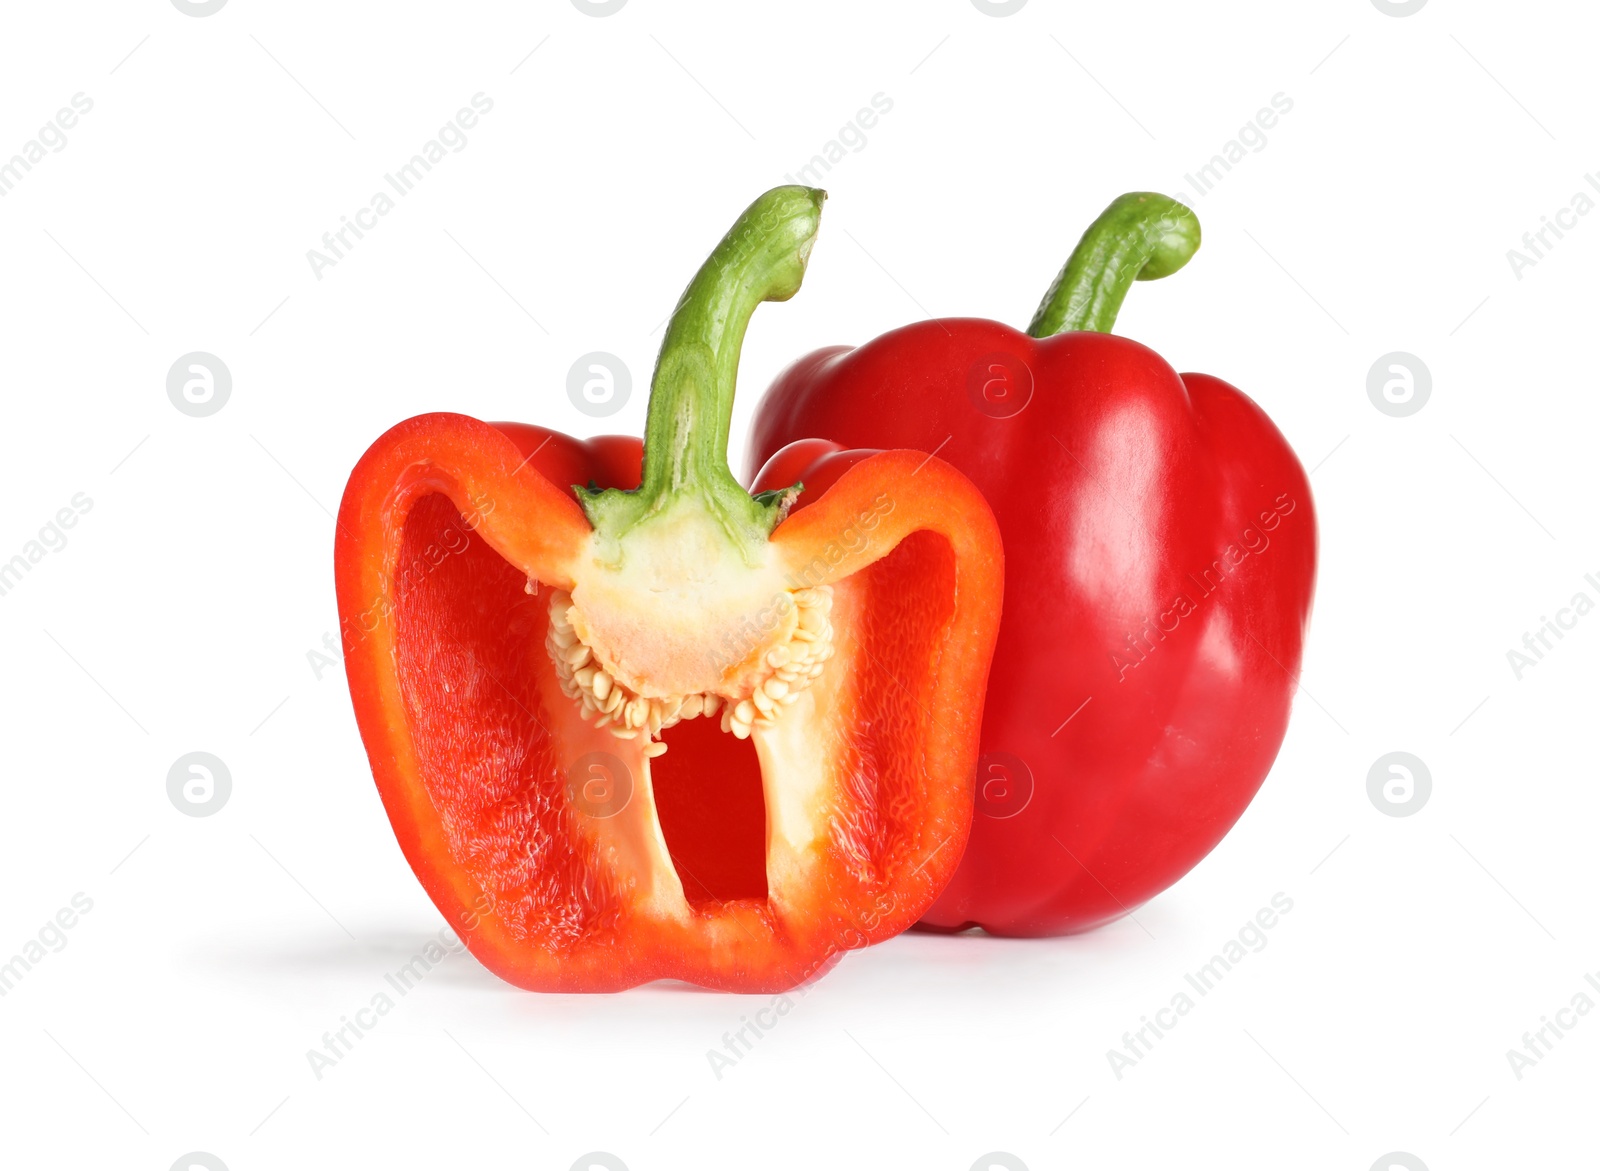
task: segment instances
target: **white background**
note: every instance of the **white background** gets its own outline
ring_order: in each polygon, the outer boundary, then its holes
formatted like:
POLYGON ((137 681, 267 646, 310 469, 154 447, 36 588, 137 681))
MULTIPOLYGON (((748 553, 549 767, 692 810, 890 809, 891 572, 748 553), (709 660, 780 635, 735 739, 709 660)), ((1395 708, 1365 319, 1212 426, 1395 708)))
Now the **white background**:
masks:
POLYGON ((1598 169, 1591 7, 1438 1, 1399 19, 1362 0, 1316 3, 1032 3, 1000 19, 963 0, 697 4, 638 1, 598 19, 561 0, 444 5, 237 0, 201 19, 164 0, 8 5, 0 34, 0 159, 17 150, 80 91, 95 107, 0 203, 6 442, 0 561, 18 552, 78 492, 94 506, 0 603, 6 769, 0 836, 0 960, 25 946, 80 891, 94 906, 0 1003, 0 1165, 165 1170, 184 1152, 208 1152, 229 1169, 467 1166, 566 1168, 588 1150, 649 1168, 969 1167, 988 1151, 1021 1165, 1366 1169, 1394 1150, 1431 1169, 1578 1164, 1600 1079, 1600 1014, 1589 1016, 1518 1080, 1506 1056, 1600 971, 1594 904, 1596 617, 1587 617, 1519 681, 1506 654, 1600 571, 1593 526, 1595 215, 1516 278, 1505 255, 1598 169), (542 996, 510 989, 463 955, 439 968, 319 1081, 306 1057, 443 923, 405 866, 377 800, 337 666, 316 677, 307 656, 335 629, 330 519, 353 461, 393 421, 436 408, 565 428, 639 432, 658 327, 703 256, 751 198, 809 160, 878 92, 894 107, 824 179, 831 194, 805 289, 754 319, 734 426, 738 450, 759 390, 791 356, 931 315, 985 315, 1021 325, 1084 225, 1120 191, 1174 191, 1280 91, 1294 108, 1197 206, 1207 242, 1188 270, 1133 291, 1118 329, 1254 395, 1314 471, 1323 559, 1302 690, 1278 765, 1236 830, 1191 875, 1128 919, 1086 937, 1035 942, 907 936, 847 959, 718 1081, 705 1054, 767 1000, 656 986, 610 997, 542 996), (469 139, 320 281, 305 256, 478 91, 495 102, 469 139), (1119 1080, 1106 1056, 1279 891, 1294 908, 1216 991, 1119 1080), (625 359, 636 391, 620 415, 596 421, 567 402, 567 367, 593 349, 625 359), (172 761, 201 749, 227 762, 234 791, 216 816, 183 817, 165 793, 172 761), (1415 816, 1387 817, 1367 798, 1368 767, 1394 749, 1426 761, 1433 795, 1415 816), (206 419, 180 414, 165 394, 168 367, 200 349, 232 370, 232 398, 206 419), (1390 418, 1367 399, 1368 368, 1397 349, 1427 363, 1434 392, 1420 413, 1390 418))

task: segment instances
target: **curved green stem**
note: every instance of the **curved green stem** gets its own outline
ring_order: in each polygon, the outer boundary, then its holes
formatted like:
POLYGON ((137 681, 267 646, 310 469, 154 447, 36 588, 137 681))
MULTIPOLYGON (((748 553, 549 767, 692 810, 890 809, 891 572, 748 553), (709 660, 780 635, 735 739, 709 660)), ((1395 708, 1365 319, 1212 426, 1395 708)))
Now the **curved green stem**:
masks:
POLYGON ((1172 198, 1155 193, 1137 192, 1120 196, 1090 225, 1043 299, 1027 331, 1030 336, 1041 338, 1072 330, 1111 331, 1127 291, 1134 280, 1153 280, 1172 274, 1184 266, 1201 245, 1200 225, 1192 210, 1172 198))
POLYGON ((825 191, 788 185, 763 193, 737 220, 684 291, 666 329, 652 384, 645 429, 643 475, 639 490, 578 491, 591 523, 615 536, 685 497, 697 497, 718 517, 734 539, 765 539, 792 501, 792 492, 752 498, 733 476, 726 455, 739 358, 748 321, 761 301, 788 299, 799 289, 819 224, 825 191))

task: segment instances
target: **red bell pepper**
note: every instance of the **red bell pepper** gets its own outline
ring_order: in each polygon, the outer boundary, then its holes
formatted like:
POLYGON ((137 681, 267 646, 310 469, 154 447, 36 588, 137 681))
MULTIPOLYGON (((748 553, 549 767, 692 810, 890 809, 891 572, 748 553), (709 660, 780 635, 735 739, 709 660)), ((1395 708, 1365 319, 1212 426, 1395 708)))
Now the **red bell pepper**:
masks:
POLYGON ((747 321, 760 301, 788 299, 799 287, 816 230, 823 193, 790 186, 767 193, 740 218, 684 293, 668 327, 651 389, 645 443, 614 436, 584 443, 540 428, 431 413, 402 422, 377 440, 353 471, 340 508, 335 563, 348 681, 378 789, 404 854, 433 901, 481 962, 510 982, 533 989, 600 992, 668 976, 731 991, 780 991, 821 972, 842 952, 896 934, 923 914, 955 869, 969 828, 983 684, 998 626, 1003 572, 998 530, 982 496, 944 462, 903 450, 865 456, 799 515, 787 516, 797 487, 751 496, 726 468, 726 445, 737 364, 747 321))
MULTIPOLYGON (((1217 844, 1257 792, 1282 742, 1298 677, 1315 575, 1316 529, 1310 488, 1300 463, 1265 413, 1239 390, 1206 374, 1178 374, 1150 349, 1109 333, 1130 283, 1176 272, 1199 248, 1199 225, 1190 209, 1160 195, 1132 194, 1117 199, 1085 234, 1024 335, 995 321, 938 319, 900 328, 857 348, 833 347, 805 356, 781 374, 758 409, 751 453, 752 490, 793 481, 806 463, 847 474, 866 448, 907 447, 937 453, 976 482, 995 511, 1008 552, 1006 602, 982 731, 977 816, 964 860, 923 926, 1027 936, 1081 931, 1124 915, 1180 878, 1217 844)), ((813 466, 797 508, 830 481, 813 466)))

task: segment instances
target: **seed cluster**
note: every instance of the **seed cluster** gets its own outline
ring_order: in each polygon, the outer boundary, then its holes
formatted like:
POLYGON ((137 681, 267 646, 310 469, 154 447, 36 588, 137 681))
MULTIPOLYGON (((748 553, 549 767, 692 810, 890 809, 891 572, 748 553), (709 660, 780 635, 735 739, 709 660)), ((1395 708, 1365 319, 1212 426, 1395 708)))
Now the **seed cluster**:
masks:
POLYGON ((743 682, 736 693, 699 693, 661 698, 637 695, 602 666, 591 649, 578 638, 571 621, 572 600, 569 594, 557 590, 551 595, 546 645, 564 693, 581 704, 583 715, 621 739, 633 739, 643 732, 646 736, 645 755, 652 757, 664 754, 667 746, 656 739, 661 730, 686 719, 721 714, 721 729, 743 740, 757 727, 768 727, 783 708, 795 702, 814 679, 821 675, 833 653, 833 630, 829 616, 832 605, 832 587, 820 586, 796 590, 791 594, 797 622, 788 641, 767 650, 761 662, 765 672, 757 680, 743 682))

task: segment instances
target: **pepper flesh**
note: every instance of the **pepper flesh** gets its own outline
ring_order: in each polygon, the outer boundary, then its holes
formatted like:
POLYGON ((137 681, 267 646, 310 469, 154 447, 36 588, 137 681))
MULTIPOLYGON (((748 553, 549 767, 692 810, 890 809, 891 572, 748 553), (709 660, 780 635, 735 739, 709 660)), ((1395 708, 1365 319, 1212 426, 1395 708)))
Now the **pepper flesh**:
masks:
POLYGON ((803 357, 780 375, 758 409, 751 448, 753 490, 790 480, 804 466, 813 489, 856 462, 859 448, 908 447, 938 453, 977 483, 996 512, 1008 554, 1006 607, 985 710, 976 820, 963 863, 922 926, 951 931, 976 926, 1003 935, 1050 935, 1085 930, 1125 915, 1184 875, 1222 839, 1260 788, 1282 741, 1297 683, 1315 576, 1316 527, 1309 483, 1299 461, 1265 413, 1236 388, 1205 374, 1179 374, 1143 345, 1106 333, 1131 282, 1176 272, 1199 245, 1193 213, 1163 196, 1135 194, 1119 198, 1088 233, 1041 306, 1031 337, 993 321, 952 319, 908 325, 857 348, 833 347, 803 357))
POLYGON ((380 793, 404 854, 432 899, 484 965, 516 985, 543 990, 608 991, 666 977, 733 991, 780 991, 821 973, 845 951, 896 934, 924 912, 953 871, 968 833, 983 681, 998 624, 1002 575, 998 529, 977 490, 941 461, 893 450, 866 457, 804 513, 782 519, 792 493, 753 500, 725 468, 726 417, 745 319, 759 301, 793 295, 813 236, 822 193, 782 187, 752 204, 679 303, 658 365, 644 447, 616 436, 584 443, 538 428, 436 413, 404 421, 380 438, 355 468, 340 509, 336 572, 351 694, 380 793), (785 648, 826 598, 830 650, 788 703, 772 702, 785 648), (601 669, 646 708, 631 720, 584 701, 601 669), (752 716, 725 732, 714 719, 662 717, 693 694, 752 716), (756 713, 752 682, 772 709, 756 713))

